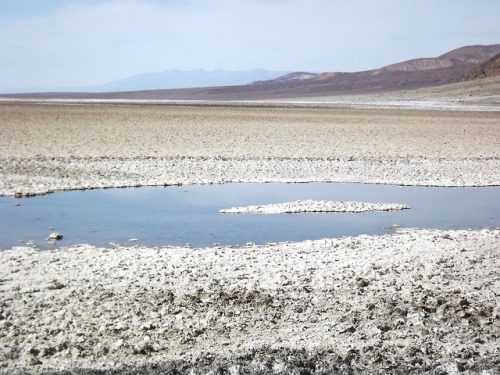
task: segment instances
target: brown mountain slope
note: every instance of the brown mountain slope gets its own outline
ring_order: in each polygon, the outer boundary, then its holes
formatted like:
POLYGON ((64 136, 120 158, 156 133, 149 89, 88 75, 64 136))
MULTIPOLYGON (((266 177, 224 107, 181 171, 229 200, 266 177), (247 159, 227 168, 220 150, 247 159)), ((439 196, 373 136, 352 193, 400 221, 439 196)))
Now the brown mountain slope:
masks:
POLYGON ((258 84, 292 83, 298 86, 314 82, 319 84, 336 83, 346 85, 351 84, 353 88, 365 86, 368 90, 372 88, 394 89, 400 86, 409 86, 405 88, 412 88, 430 86, 439 83, 449 83, 460 79, 462 75, 500 52, 500 44, 485 46, 468 46, 459 48, 435 58, 420 58, 389 65, 382 68, 368 71, 351 73, 322 73, 318 74, 303 72, 291 73, 273 80, 258 82, 258 84))
POLYGON ((49 98, 102 99, 161 100, 259 100, 313 97, 388 92, 435 86, 458 81, 465 75, 500 52, 500 44, 482 46, 468 46, 456 49, 435 58, 428 58, 416 59, 394 64, 378 69, 352 73, 323 73, 319 74, 303 72, 292 73, 273 80, 257 82, 251 85, 183 89, 138 91, 105 93, 85 93, 37 94, 15 95, 19 97, 49 98))
POLYGON ((485 63, 476 68, 462 78, 462 81, 467 81, 484 78, 489 78, 493 77, 500 76, 500 53, 499 53, 485 63))

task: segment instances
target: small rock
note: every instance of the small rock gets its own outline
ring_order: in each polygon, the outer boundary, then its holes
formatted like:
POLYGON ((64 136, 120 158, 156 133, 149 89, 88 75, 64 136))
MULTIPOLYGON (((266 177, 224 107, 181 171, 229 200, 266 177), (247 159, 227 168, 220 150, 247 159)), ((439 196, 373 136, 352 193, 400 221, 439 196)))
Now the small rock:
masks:
POLYGON ((126 323, 122 322, 118 322, 113 328, 113 330, 117 332, 122 331, 124 331, 130 328, 128 326, 126 323))
POLYGON ((382 332, 386 332, 390 330, 390 327, 386 324, 381 324, 377 325, 377 328, 382 332))
POLYGON ((29 354, 25 357, 25 363, 30 366, 37 366, 42 364, 42 363, 35 355, 29 354))
POLYGON ((79 357, 80 357, 81 354, 79 349, 76 347, 74 347, 70 349, 71 356, 74 360, 75 359, 79 357))
POLYGON ((52 233, 48 236, 49 241, 50 240, 61 240, 63 237, 63 235, 57 232, 54 232, 52 233))
POLYGON ((362 278, 358 278, 356 282, 356 283, 359 288, 364 288, 368 286, 369 284, 367 280, 366 282, 366 280, 362 278))
POLYGON ((463 298, 459 301, 459 305, 463 307, 466 306, 468 306, 470 304, 468 300, 466 298, 463 298))
POLYGON ((154 328, 156 326, 150 322, 146 322, 142 324, 141 324, 140 328, 143 330, 150 330, 154 328))
POLYGON ((113 345, 113 347, 115 350, 121 348, 124 344, 124 340, 122 339, 120 339, 116 341, 113 345))
POLYGON ((53 284, 48 286, 47 289, 50 290, 57 290, 65 288, 65 285, 57 281, 54 281, 53 284))

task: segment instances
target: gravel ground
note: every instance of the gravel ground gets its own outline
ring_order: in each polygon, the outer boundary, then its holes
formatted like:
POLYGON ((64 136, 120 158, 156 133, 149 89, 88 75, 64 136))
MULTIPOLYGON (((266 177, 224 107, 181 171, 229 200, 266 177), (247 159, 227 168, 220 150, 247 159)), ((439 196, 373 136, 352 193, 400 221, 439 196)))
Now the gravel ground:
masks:
MULTIPOLYGON (((136 373, 201 374, 461 373, 500 374, 500 260, 500 230, 494 229, 476 231, 395 230, 394 234, 241 247, 196 249, 124 247, 104 249, 83 245, 51 251, 16 248, 0 252, 0 372, 6 374, 101 374, 136 373)), ((212 106, 104 105, 0 103, 0 195, 18 196, 50 193, 56 190, 199 183, 293 181, 327 181, 446 186, 477 186, 500 185, 500 112, 365 108, 273 106, 267 107, 212 106)))

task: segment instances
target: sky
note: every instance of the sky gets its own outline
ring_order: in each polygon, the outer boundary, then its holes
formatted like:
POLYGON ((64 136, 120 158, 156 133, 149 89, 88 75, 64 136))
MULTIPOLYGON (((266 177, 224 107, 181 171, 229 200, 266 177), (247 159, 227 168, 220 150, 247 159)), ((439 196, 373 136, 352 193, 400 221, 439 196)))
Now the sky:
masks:
POLYGON ((285 71, 358 71, 378 68, 389 64, 421 57, 435 57, 464 45, 500 43, 500 0, 198 0, 0 0, 0 89, 60 88, 98 85, 137 74, 175 69, 188 70, 202 69, 249 70, 257 68, 285 71))

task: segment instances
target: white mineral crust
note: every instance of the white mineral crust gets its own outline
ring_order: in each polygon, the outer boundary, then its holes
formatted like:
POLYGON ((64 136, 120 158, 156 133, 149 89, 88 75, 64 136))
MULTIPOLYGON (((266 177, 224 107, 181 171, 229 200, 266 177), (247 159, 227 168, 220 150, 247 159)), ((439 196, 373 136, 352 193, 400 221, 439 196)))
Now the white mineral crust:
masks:
POLYGON ((228 214, 278 214, 295 213, 318 212, 340 212, 357 213, 371 211, 388 211, 409 209, 410 207, 402 204, 386 203, 370 203, 351 201, 298 200, 293 202, 279 203, 263 205, 256 205, 241 207, 234 207, 227 209, 222 209, 218 212, 228 214))

